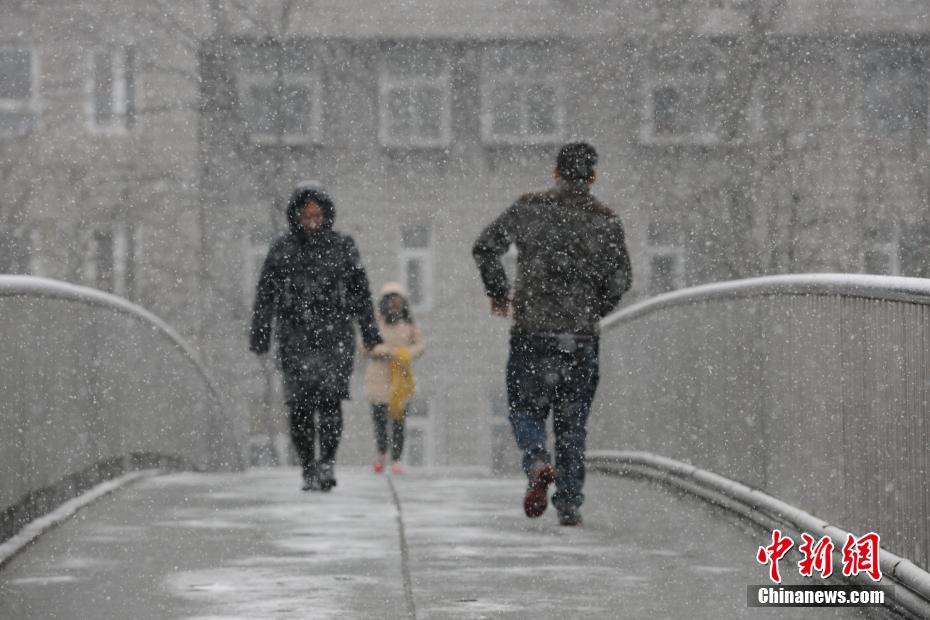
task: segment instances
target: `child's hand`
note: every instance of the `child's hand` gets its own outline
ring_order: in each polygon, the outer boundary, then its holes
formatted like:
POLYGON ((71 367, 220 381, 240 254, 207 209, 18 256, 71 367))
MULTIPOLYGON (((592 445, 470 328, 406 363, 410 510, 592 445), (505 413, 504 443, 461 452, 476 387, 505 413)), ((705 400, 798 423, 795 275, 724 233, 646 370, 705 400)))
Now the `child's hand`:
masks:
POLYGON ((379 359, 390 359, 393 355, 393 347, 383 344, 379 344, 371 349, 369 353, 372 358, 379 359))

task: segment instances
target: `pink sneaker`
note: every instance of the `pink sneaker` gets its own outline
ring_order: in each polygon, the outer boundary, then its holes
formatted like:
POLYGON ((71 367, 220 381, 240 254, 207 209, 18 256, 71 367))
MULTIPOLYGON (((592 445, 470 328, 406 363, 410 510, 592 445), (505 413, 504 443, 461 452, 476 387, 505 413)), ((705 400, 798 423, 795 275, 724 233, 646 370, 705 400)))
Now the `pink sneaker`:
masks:
POLYGON ((394 461, 391 467, 391 473, 395 475, 402 475, 406 472, 400 461, 394 461))
POLYGON ((385 468, 385 453, 381 452, 377 454, 375 462, 373 464, 373 472, 377 474, 383 473, 385 468))

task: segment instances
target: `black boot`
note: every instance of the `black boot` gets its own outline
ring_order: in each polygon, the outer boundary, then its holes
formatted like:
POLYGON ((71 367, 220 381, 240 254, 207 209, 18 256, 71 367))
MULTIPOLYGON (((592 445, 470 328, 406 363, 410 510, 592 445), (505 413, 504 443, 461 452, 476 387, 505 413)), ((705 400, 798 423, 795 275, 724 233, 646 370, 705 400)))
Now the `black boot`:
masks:
POLYGON ((321 491, 328 492, 337 484, 334 474, 334 463, 331 461, 320 461, 317 468, 319 479, 319 488, 321 491))
POLYGON ((559 524, 563 526, 580 526, 583 522, 580 512, 579 507, 571 504, 557 506, 559 524))
POLYGON ((314 491, 321 490, 322 487, 319 474, 319 469, 316 462, 312 462, 303 468, 303 483, 302 490, 307 491, 314 491))

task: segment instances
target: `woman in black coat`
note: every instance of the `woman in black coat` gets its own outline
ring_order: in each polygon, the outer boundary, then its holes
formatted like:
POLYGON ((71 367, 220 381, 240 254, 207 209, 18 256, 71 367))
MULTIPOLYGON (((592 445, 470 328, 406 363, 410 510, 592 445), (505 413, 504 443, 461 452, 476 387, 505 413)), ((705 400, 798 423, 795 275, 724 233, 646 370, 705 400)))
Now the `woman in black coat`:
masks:
POLYGON ((304 489, 330 490, 336 484, 333 465, 342 430, 341 401, 349 397, 349 379, 352 372, 355 340, 352 323, 358 321, 364 346, 369 350, 381 342, 374 314, 368 280, 353 238, 333 230, 335 211, 332 199, 321 188, 306 185, 297 187, 287 207, 289 232, 274 241, 263 265, 257 289, 250 334, 250 350, 262 355, 270 349, 272 331, 276 331, 279 359, 283 373, 285 392, 290 413, 291 436, 303 467, 304 489), (321 458, 316 462, 314 441, 318 429, 321 458))

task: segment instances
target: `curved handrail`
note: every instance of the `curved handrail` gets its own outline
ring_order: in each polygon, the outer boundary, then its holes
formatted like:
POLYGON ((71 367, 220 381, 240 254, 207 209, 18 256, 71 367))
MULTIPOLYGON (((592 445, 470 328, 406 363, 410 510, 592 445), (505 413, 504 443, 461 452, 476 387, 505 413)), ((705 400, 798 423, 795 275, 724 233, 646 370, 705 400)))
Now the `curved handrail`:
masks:
POLYGON ((614 312, 601 321, 601 328, 607 330, 618 324, 668 307, 685 305, 713 300, 742 298, 773 295, 832 295, 926 304, 930 304, 930 279, 908 277, 829 273, 795 274, 759 277, 708 284, 677 290, 650 298, 614 312))
POLYGON ((213 396, 218 402, 223 403, 223 399, 212 378, 195 352, 183 338, 161 318, 142 307, 132 303, 125 299, 99 290, 41 277, 14 275, 0 275, 0 297, 35 297, 67 300, 114 310, 133 317, 152 326, 162 335, 173 343, 193 364, 213 396))
MULTIPOLYGON (((819 517, 785 502, 762 491, 693 465, 647 452, 635 451, 603 450, 590 452, 586 458, 592 470, 621 475, 631 473, 643 475, 653 480, 675 486, 707 501, 721 506, 768 528, 773 518, 778 525, 787 525, 796 531, 816 534, 818 538, 828 536, 833 540, 835 549, 842 549, 850 532, 819 517)), ((906 588, 909 594, 898 591, 894 603, 903 607, 916 617, 927 617, 930 612, 930 574, 909 560, 882 548, 879 559, 883 576, 891 579, 900 587, 906 588)), ((867 579, 854 576, 849 580, 864 585, 875 585, 867 579)))

